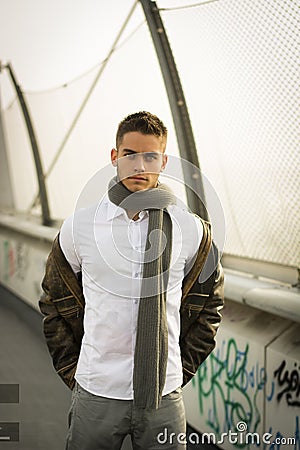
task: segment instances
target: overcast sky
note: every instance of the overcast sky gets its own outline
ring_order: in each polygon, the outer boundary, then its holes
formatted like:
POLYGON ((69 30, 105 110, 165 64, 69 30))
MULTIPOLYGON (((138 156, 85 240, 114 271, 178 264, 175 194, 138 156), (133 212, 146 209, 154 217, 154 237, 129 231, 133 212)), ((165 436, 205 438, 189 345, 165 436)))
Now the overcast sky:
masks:
MULTIPOLYGON (((105 56, 134 2, 133 0, 112 0, 108 1, 94 0, 0 0, 0 15, 1 19, 0 34, 0 59, 4 62, 11 62, 21 86, 26 90, 44 89, 62 84, 79 75, 102 60, 105 56)), ((6 95, 7 90, 5 76, 1 76, 2 95, 6 95)), ((133 22, 141 14, 139 4, 133 22)))
MULTIPOLYGON (((24 90, 33 90, 46 89, 65 83, 94 66, 105 57, 116 36, 135 1, 130 0, 0 0, 0 60, 5 63, 9 60, 12 64, 19 82, 24 90)), ((138 4, 124 35, 126 37, 144 18, 141 5, 138 4)), ((156 3, 160 6, 175 6, 194 2, 178 0, 161 0, 156 3)), ((8 84, 5 75, 0 77, 0 83, 2 94, 2 100, 7 101, 8 84)))

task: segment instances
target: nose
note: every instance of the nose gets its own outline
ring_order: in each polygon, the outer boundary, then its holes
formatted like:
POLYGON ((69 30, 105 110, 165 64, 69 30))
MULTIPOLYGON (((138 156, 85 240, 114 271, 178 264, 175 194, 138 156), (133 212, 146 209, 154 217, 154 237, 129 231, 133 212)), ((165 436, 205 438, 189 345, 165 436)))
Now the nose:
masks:
POLYGON ((140 173, 145 172, 145 167, 143 155, 139 154, 141 155, 136 155, 134 165, 134 171, 140 173))

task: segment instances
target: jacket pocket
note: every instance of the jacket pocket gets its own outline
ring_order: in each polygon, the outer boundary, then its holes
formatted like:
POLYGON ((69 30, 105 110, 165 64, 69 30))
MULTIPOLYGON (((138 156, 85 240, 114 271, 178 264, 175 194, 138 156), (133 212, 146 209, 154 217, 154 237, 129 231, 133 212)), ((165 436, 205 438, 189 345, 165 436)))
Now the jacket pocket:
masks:
POLYGON ((189 318, 190 317, 194 315, 198 316, 196 315, 199 313, 203 310, 203 306, 191 304, 190 304, 186 306, 186 307, 188 314, 189 318))
POLYGON ((202 311, 209 296, 208 294, 196 293, 192 293, 188 294, 183 305, 183 310, 187 311, 189 316, 190 318, 193 312, 194 314, 199 313, 202 311))
POLYGON ((60 315, 64 317, 78 317, 80 312, 80 308, 77 303, 73 295, 68 296, 57 299, 53 299, 53 303, 55 306, 60 315))
POLYGON ((191 303, 187 303, 181 307, 181 331, 180 335, 182 339, 186 334, 190 328, 193 323, 196 322, 200 314, 204 307, 204 304, 202 305, 191 303))

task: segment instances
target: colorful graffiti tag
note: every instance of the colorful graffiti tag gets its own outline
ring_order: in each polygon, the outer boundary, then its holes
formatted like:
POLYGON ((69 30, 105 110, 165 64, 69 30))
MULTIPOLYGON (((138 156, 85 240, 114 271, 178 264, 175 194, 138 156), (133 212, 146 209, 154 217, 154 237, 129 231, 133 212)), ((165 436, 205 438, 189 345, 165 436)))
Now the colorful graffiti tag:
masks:
POLYGON ((265 369, 257 364, 249 368, 248 361, 249 344, 247 344, 243 350, 238 349, 236 341, 232 338, 228 342, 223 341, 221 345, 202 365, 197 373, 197 380, 192 381, 194 383, 198 382, 199 392, 199 403, 200 413, 204 414, 204 407, 211 406, 208 412, 208 418, 207 423, 214 432, 218 434, 234 428, 239 421, 245 421, 248 425, 248 429, 256 430, 261 418, 260 410, 257 404, 257 398, 264 386, 266 381, 265 369), (252 390, 252 395, 249 395, 249 386, 252 390), (206 402, 209 397, 211 402, 206 402))
MULTIPOLYGON (((284 447, 285 436, 276 427, 268 425, 266 431, 264 421, 264 406, 266 402, 286 402, 286 406, 295 410, 299 405, 300 378, 299 369, 299 364, 295 363, 292 369, 287 369, 287 364, 284 359, 270 375, 268 380, 265 366, 258 362, 264 360, 253 357, 254 349, 250 358, 250 343, 238 344, 234 337, 219 343, 216 349, 200 367, 192 382, 198 393, 199 414, 207 418, 205 422, 208 429, 217 436, 230 430, 235 431, 239 422, 245 422, 248 432, 257 433, 269 432, 273 437, 273 443, 269 445, 262 442, 254 445, 264 449, 277 450, 284 447)), ((294 450, 300 450, 299 421, 299 416, 294 413, 292 416, 294 431, 290 437, 293 438, 293 445, 288 447, 294 450)), ((255 448, 243 442, 235 444, 236 448, 255 448)))

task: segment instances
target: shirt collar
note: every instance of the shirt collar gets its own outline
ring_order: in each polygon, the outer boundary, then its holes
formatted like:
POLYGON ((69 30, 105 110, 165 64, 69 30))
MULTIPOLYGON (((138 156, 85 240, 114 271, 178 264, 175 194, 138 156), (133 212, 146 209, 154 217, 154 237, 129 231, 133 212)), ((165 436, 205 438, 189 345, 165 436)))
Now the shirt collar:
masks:
MULTIPOLYGON (((109 200, 108 196, 106 196, 105 201, 105 202, 107 205, 107 220, 109 221, 121 215, 125 215, 125 216, 128 220, 128 217, 126 211, 122 208, 118 206, 109 200)), ((140 219, 142 219, 147 216, 148 216, 149 212, 146 210, 140 212, 140 219)))
POLYGON ((125 213, 124 209, 116 205, 112 202, 109 200, 108 195, 105 200, 105 201, 107 204, 107 220, 109 221, 116 217, 117 217, 125 213))

